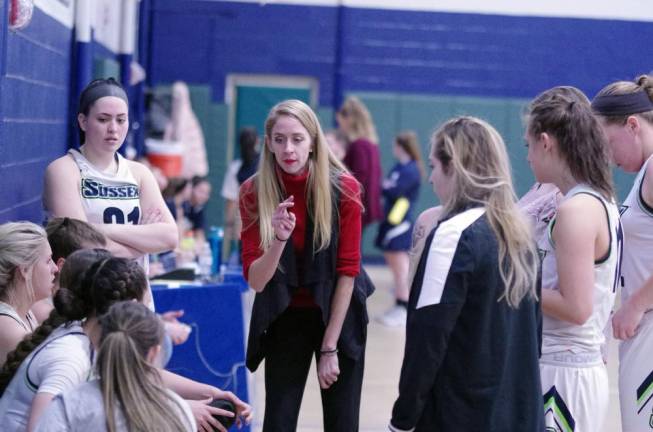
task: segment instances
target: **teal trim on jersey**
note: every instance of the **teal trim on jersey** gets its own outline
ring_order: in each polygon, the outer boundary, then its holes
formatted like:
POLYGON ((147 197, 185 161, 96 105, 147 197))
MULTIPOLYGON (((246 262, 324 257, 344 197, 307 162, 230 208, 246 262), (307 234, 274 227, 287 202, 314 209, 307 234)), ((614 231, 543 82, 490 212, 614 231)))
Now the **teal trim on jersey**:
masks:
POLYGON ((570 420, 566 418, 561 409, 558 405, 556 401, 556 396, 552 395, 545 401, 544 406, 544 411, 545 413, 550 409, 554 414, 558 423, 562 430, 562 432, 573 432, 574 428, 569 424, 573 424, 573 419, 570 423, 570 420))
POLYGON ((640 412, 644 405, 649 401, 651 396, 653 393, 653 372, 649 374, 638 388, 636 392, 637 400, 637 404, 640 412))

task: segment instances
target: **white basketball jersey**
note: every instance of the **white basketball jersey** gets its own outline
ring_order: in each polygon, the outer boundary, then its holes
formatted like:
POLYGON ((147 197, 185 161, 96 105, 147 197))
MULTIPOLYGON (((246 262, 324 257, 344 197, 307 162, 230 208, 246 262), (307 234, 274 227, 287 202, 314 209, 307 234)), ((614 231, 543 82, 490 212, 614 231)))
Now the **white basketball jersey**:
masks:
POLYGON ((653 155, 644 163, 637 176, 632 188, 620 209, 625 241, 627 246, 624 251, 622 271, 623 279, 622 304, 636 291, 640 288, 653 272, 653 209, 643 201, 641 193, 643 180, 645 175, 647 166, 653 155))
MULTIPOLYGON (((77 150, 71 149, 69 153, 75 161, 80 171, 81 182, 80 187, 80 196, 83 208, 89 223, 104 224, 138 224, 141 218, 140 195, 140 188, 128 165, 128 161, 116 152, 117 168, 116 173, 106 173, 99 170, 94 166, 77 150)), ((149 256, 146 254, 137 260, 144 269, 147 276, 149 269, 149 256)), ((154 311, 153 298, 148 284, 148 290, 143 302, 154 311)))
POLYGON ((117 153, 117 173, 106 173, 99 170, 90 163, 79 151, 73 149, 69 151, 79 168, 81 179, 80 192, 82 204, 89 223, 106 224, 116 223, 121 224, 129 223, 138 225, 141 215, 139 186, 129 168, 127 162, 121 155, 117 153))
MULTIPOLYGON (((600 194, 586 185, 578 185, 570 190, 565 196, 562 201, 566 200, 577 194, 584 193, 592 195, 601 201, 607 212, 610 232, 610 246, 607 258, 599 262, 595 262, 594 273, 593 310, 589 319, 582 325, 577 325, 545 315, 543 317, 543 340, 542 353, 546 354, 564 351, 570 351, 577 354, 599 351, 605 340, 603 332, 610 317, 616 293, 616 288, 620 273, 621 250, 623 243, 623 234, 619 220, 619 212, 615 203, 606 201, 600 194)), ((555 246, 551 235, 555 225, 555 216, 549 224, 548 235, 539 240, 538 246, 543 257, 542 266, 542 289, 559 290, 557 265, 556 261, 555 246)))

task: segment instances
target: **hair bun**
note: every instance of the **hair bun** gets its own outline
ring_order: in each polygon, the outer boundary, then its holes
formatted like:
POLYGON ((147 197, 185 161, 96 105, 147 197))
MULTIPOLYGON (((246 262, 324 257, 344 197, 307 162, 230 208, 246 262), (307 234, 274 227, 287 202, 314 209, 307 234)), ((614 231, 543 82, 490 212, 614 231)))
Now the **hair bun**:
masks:
POLYGON ((80 320, 84 318, 88 315, 87 306, 84 300, 80 298, 71 290, 61 286, 53 297, 53 302, 56 309, 59 313, 69 321, 76 320, 80 320))

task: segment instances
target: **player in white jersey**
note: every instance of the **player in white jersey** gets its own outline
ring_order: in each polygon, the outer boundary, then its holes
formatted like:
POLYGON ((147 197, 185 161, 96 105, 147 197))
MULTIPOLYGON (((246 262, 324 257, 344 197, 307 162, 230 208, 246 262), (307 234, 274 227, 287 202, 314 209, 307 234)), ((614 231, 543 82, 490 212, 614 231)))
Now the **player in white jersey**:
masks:
POLYGON ((597 432, 601 430, 609 398, 607 371, 601 355, 605 329, 613 304, 618 276, 622 235, 610 171, 606 139, 586 97, 579 90, 568 87, 557 87, 541 93, 529 106, 527 131, 528 159, 537 181, 556 185, 564 196, 549 226, 549 234, 538 242, 542 259, 542 289, 543 337, 540 367, 547 431, 597 432))
POLYGON ((75 218, 88 222, 105 235, 108 241, 107 248, 116 256, 138 258, 145 264, 147 254, 162 252, 176 248, 178 237, 175 221, 166 206, 154 177, 147 167, 139 163, 124 159, 118 152, 126 137, 128 130, 128 100, 125 92, 115 80, 110 78, 92 81, 81 93, 78 111, 78 123, 81 147, 54 161, 48 167, 45 174, 44 205, 50 216, 75 218))
POLYGON ((629 193, 621 208, 621 218, 624 229, 625 245, 622 271, 623 276, 622 305, 613 318, 614 337, 624 340, 620 345, 619 391, 623 432, 636 432, 653 431, 653 321, 653 271, 653 176, 651 172, 653 153, 653 77, 643 75, 634 82, 615 82, 602 89, 592 102, 592 107, 607 135, 614 163, 626 172, 639 172, 629 193))

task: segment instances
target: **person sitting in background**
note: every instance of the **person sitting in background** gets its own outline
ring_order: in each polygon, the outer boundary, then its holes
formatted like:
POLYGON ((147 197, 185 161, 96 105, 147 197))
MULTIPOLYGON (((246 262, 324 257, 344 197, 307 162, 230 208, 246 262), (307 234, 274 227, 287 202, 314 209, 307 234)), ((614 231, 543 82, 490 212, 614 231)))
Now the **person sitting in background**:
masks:
POLYGON ((185 179, 180 177, 177 177, 169 179, 167 188, 162 191, 162 195, 167 206, 174 218, 178 228, 179 237, 181 240, 187 231, 188 231, 189 225, 184 216, 184 203, 190 199, 191 195, 191 183, 185 179))
POLYGON ((239 187, 258 170, 259 160, 259 137, 256 129, 252 127, 246 127, 241 130, 239 135, 240 159, 233 160, 229 165, 225 174, 222 187, 221 194, 225 201, 225 241, 229 243, 239 243, 242 225, 238 207, 239 191, 239 187))
POLYGON ((57 268, 52 259, 52 252, 44 230, 39 226, 30 222, 11 222, 0 225, 0 364, 4 363, 8 353, 14 350, 22 338, 35 330, 38 325, 36 318, 30 309, 33 305, 51 294, 54 284, 57 268))
POLYGON ((106 314, 99 318, 100 346, 97 356, 96 371, 98 378, 56 396, 45 411, 36 428, 37 432, 77 431, 81 432, 92 431, 124 432, 128 431, 193 432, 197 430, 189 405, 175 393, 164 388, 159 373, 154 365, 161 349, 163 328, 157 316, 139 302, 118 302, 111 306, 106 314))
POLYGON ((194 176, 191 180, 191 191, 189 199, 183 203, 183 207, 184 215, 188 222, 197 243, 201 244, 205 241, 207 228, 205 211, 205 207, 211 196, 212 186, 207 177, 194 176))

